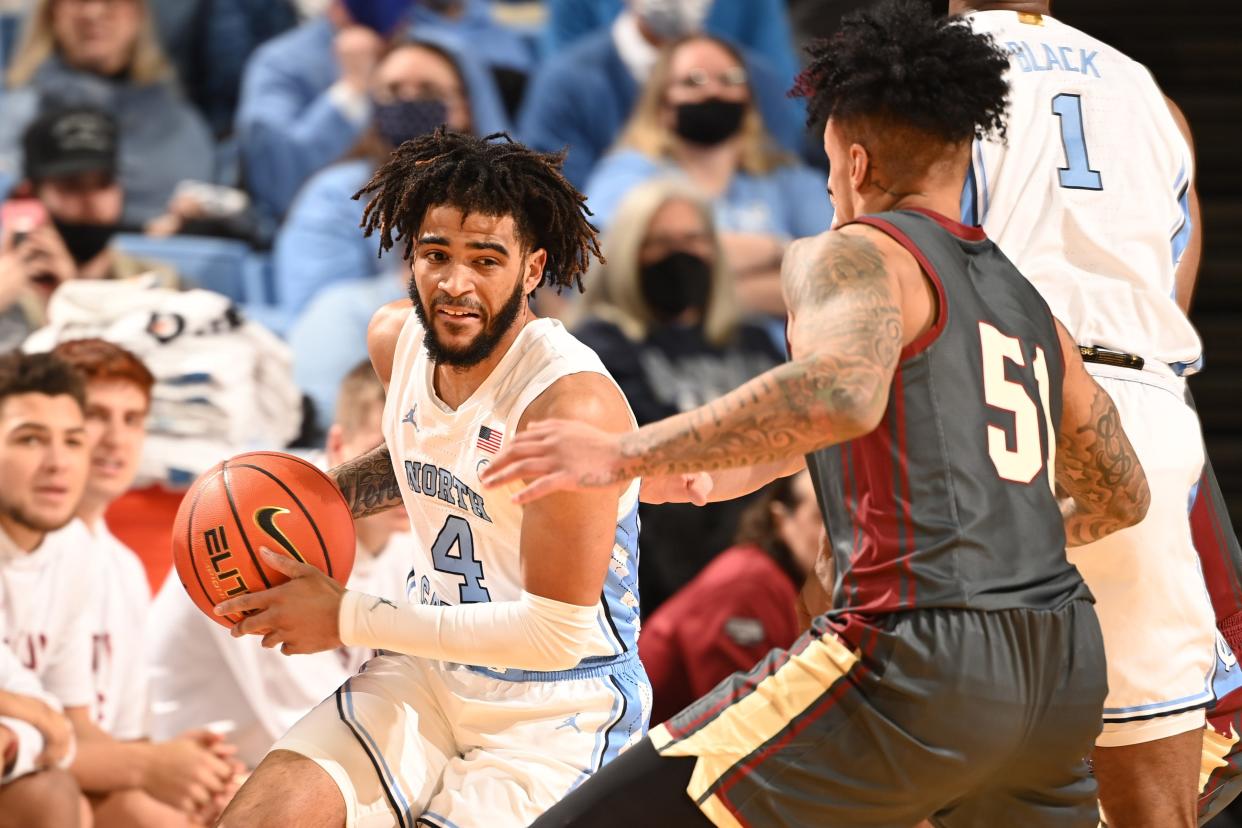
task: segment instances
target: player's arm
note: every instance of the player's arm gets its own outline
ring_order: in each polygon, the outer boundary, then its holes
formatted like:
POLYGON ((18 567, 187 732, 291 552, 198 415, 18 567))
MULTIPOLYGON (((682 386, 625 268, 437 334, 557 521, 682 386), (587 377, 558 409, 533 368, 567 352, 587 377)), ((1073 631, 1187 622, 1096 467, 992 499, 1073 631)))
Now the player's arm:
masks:
MULTIPOLYGON (((1194 175, 1190 173, 1187 194, 1190 237, 1175 271, 1175 286, 1177 303, 1184 313, 1189 314, 1197 281, 1202 252, 1203 232, 1199 199, 1194 175)), ((1171 99, 1165 98, 1172 115, 1186 141, 1193 163, 1194 157, 1194 148, 1193 137, 1187 120, 1178 106, 1171 99)))
MULTIPOLYGON (((366 517, 401 505, 402 500, 398 481, 393 470, 389 450, 385 443, 332 469, 328 473, 336 482, 347 502, 355 519, 366 517)), ((368 350, 373 367, 387 392, 390 381, 397 341, 411 307, 408 300, 398 300, 383 306, 374 314, 368 328, 368 350)))
POLYGON ((1062 400, 1062 414, 1056 447, 1055 474, 1057 488, 1070 496, 1061 503, 1068 546, 1085 545, 1143 520, 1150 502, 1150 493, 1143 468, 1122 426, 1119 413, 1108 395, 1085 370, 1076 344, 1061 324, 1056 322, 1065 367, 1062 400))
MULTIPOLYGON (((265 647, 281 643, 286 654, 318 651, 343 644, 399 652, 431 659, 493 667, 551 671, 576 666, 596 632, 598 601, 614 541, 620 485, 614 485, 590 492, 571 493, 525 508, 520 544, 524 588, 517 600, 447 606, 397 605, 378 597, 342 589, 313 567, 280 555, 265 553, 266 562, 293 579, 290 583, 231 599, 215 608, 220 615, 258 610, 235 627, 234 634, 263 634, 265 647)), ((609 434, 631 428, 628 410, 618 390, 602 376, 585 374, 563 377, 530 406, 518 426, 518 434, 531 420, 550 416, 573 417, 609 434)))
POLYGON ((526 503, 556 490, 606 485, 640 476, 679 474, 777 463, 869 433, 881 420, 903 341, 903 296, 895 256, 911 257, 881 234, 861 225, 792 243, 786 255, 783 276, 791 317, 789 329, 792 359, 705 406, 643 427, 618 439, 559 421, 535 422, 484 474, 484 485, 495 486, 516 479, 535 479, 516 499, 526 503), (574 439, 560 441, 568 430, 574 439))

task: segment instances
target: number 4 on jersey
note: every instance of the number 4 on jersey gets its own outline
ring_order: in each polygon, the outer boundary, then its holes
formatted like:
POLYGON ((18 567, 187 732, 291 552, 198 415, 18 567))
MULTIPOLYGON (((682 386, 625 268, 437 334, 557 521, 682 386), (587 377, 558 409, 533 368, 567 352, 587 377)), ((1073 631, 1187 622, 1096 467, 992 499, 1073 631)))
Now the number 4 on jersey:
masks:
POLYGON ((1029 484, 1047 463, 1049 484, 1054 487, 1053 447, 1054 435, 1049 399, 1049 378, 1047 364, 1043 348, 1036 346, 1030 369, 1038 389, 1039 402, 1034 401, 1024 385, 1006 377, 1006 364, 1011 363, 1021 368, 1027 366, 1021 341, 1005 334, 986 322, 979 322, 982 359, 984 393, 986 405, 1013 414, 1013 446, 1011 450, 1005 428, 989 423, 986 436, 989 454, 999 476, 1006 480, 1029 484), (1041 410, 1045 423, 1048 443, 1046 450, 1042 445, 1039 422, 1041 410))
POLYGON ((474 546, 470 523, 460 516, 450 515, 438 535, 431 549, 433 565, 439 571, 455 574, 463 578, 464 583, 459 586, 459 597, 461 604, 490 602, 490 593, 481 583, 484 576, 482 563, 474 557, 474 546), (457 555, 449 554, 455 545, 458 550, 457 555))

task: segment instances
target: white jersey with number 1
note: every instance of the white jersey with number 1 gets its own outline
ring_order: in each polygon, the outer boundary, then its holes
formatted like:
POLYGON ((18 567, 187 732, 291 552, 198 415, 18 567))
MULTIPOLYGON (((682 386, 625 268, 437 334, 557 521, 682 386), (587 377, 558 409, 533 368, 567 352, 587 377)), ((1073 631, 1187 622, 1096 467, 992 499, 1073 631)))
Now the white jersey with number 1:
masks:
POLYGON ((963 200, 964 222, 979 224, 1032 282, 1080 345, 1097 345, 1169 364, 1179 373, 1187 372, 1201 358, 1200 338, 1175 302, 1174 272, 1190 235, 1186 193, 1194 172, 1190 150, 1149 70, 1105 43, 1048 16, 986 10, 968 15, 976 32, 991 34, 1010 54, 1010 105, 1007 141, 977 142, 963 200))

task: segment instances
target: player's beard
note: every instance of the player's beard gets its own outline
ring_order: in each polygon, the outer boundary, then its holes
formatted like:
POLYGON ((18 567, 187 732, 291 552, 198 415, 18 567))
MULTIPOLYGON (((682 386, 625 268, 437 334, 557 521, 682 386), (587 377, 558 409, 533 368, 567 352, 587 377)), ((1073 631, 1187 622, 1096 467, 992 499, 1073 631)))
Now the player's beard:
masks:
POLYGON ((437 364, 463 368, 473 367, 487 358, 493 353, 499 342, 513 325, 526 299, 523 280, 519 279, 511 296, 495 315, 486 320, 482 331, 464 348, 450 348, 439 340, 430 316, 439 307, 460 307, 479 313, 483 309, 476 303, 459 302, 448 298, 441 298, 429 309, 425 309, 412 276, 409 283, 409 294, 417 317, 424 329, 424 346, 430 358, 437 364))

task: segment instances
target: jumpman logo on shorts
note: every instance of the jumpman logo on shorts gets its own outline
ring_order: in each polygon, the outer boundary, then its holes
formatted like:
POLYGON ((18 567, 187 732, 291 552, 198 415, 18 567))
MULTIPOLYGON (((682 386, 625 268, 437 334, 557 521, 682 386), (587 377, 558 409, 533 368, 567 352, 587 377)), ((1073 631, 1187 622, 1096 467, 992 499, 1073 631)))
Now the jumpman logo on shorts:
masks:
POLYGON ((582 732, 577 722, 580 713, 576 713, 567 718, 559 725, 554 729, 559 730, 565 728, 571 728, 580 733, 582 732))

